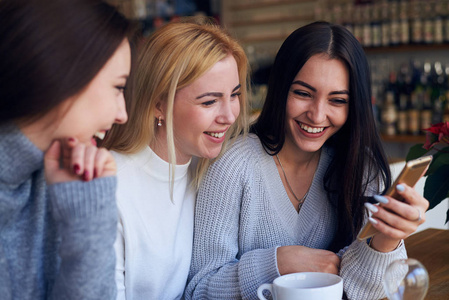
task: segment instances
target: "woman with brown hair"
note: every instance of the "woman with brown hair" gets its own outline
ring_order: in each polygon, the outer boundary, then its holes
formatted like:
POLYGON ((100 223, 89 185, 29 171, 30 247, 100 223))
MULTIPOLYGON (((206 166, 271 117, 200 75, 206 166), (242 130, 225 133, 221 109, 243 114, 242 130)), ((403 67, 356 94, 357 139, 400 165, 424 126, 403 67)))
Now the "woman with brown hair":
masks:
POLYGON ((95 133, 107 130, 115 123, 123 123, 127 121, 123 92, 130 71, 131 57, 129 39, 131 24, 111 6, 96 0, 1 0, 0 5, 0 237, 0 294, 2 299, 111 299, 115 297, 114 269, 115 263, 113 244, 116 236, 117 212, 115 200, 116 166, 112 156, 108 151, 95 147, 91 141, 95 133))

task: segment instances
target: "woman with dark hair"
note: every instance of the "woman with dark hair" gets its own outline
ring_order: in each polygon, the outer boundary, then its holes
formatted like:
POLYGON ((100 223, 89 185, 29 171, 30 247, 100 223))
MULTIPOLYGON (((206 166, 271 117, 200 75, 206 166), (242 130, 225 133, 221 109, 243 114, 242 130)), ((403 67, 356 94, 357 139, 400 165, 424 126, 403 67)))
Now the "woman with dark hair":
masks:
POLYGON ((0 292, 2 299, 113 299, 116 293, 114 277, 115 258, 113 245, 116 237, 117 212, 115 200, 116 166, 111 154, 94 146, 92 140, 95 133, 101 135, 115 123, 123 123, 127 121, 123 92, 130 70, 131 54, 128 37, 131 32, 130 23, 111 6, 98 0, 1 0, 0 5, 0 244, 0 292))
POLYGON ((278 51, 271 73, 266 100, 260 116, 251 129, 251 134, 238 140, 219 160, 210 166, 201 185, 196 203, 194 248, 186 298, 257 299, 256 291, 259 285, 269 282, 281 275, 298 272, 315 271, 338 274, 344 278, 344 290, 349 299, 376 299, 384 297, 381 281, 386 267, 394 260, 407 257, 402 239, 413 233, 424 220, 423 215, 429 203, 413 189, 405 185, 395 187, 407 203, 378 195, 390 185, 390 172, 375 126, 371 107, 369 67, 362 48, 352 34, 343 27, 322 22, 316 22, 298 29, 289 36, 278 51), (367 242, 358 240, 356 236, 366 220, 365 207, 373 214, 367 219, 380 232, 367 242))

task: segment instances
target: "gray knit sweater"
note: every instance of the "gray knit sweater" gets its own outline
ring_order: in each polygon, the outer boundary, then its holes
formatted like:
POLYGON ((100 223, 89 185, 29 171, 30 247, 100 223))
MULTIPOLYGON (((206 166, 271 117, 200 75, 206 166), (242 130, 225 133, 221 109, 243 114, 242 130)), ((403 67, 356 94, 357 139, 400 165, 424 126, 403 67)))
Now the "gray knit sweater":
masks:
POLYGON ((15 299, 114 299, 116 294, 114 276, 115 257, 113 246, 116 235, 117 214, 115 200, 116 177, 96 179, 88 183, 77 181, 47 186, 44 178, 43 165, 43 152, 36 148, 20 131, 16 126, 9 124, 0 126, 0 298, 4 300, 15 299))
MULTIPOLYGON (((270 283, 279 275, 276 258, 276 247, 290 245, 300 245, 320 249, 328 249, 336 230, 336 216, 323 188, 323 177, 332 157, 329 149, 323 148, 318 167, 306 201, 298 214, 291 203, 285 190, 273 159, 264 150, 257 136, 251 134, 245 139, 241 138, 216 162, 209 169, 201 185, 197 199, 195 221, 193 257, 186 294, 186 299, 257 299, 256 290, 263 283, 270 283)), ((342 254, 340 277, 344 277, 344 290, 350 299, 378 299, 384 297, 381 280, 385 269, 393 260, 406 257, 405 247, 401 245, 398 249, 389 253, 381 253, 372 249, 364 242, 354 241, 342 254)))

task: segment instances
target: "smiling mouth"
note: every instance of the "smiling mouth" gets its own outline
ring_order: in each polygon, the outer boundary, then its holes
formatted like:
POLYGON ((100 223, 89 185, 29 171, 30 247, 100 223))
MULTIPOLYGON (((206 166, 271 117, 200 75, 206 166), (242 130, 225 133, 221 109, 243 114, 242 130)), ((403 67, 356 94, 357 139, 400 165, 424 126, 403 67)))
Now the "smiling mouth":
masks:
POLYGON ((105 138, 106 132, 107 131, 97 131, 96 133, 95 131, 94 137, 99 138, 97 139, 103 140, 105 138))
POLYGON ((225 132, 219 132, 221 133, 215 132, 203 132, 213 137, 218 138, 222 138, 225 134, 225 132))
POLYGON ((323 132, 326 128, 327 127, 313 127, 302 124, 304 123, 297 122, 302 130, 303 130, 309 133, 319 133, 323 132))

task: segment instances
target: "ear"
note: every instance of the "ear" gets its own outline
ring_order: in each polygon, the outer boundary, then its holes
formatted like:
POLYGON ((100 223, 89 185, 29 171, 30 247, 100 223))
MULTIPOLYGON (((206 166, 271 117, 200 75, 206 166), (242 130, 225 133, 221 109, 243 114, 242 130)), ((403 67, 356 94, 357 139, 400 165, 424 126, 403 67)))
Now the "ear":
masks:
POLYGON ((165 117, 166 111, 166 102, 159 100, 156 105, 155 108, 156 117, 162 116, 165 117))

